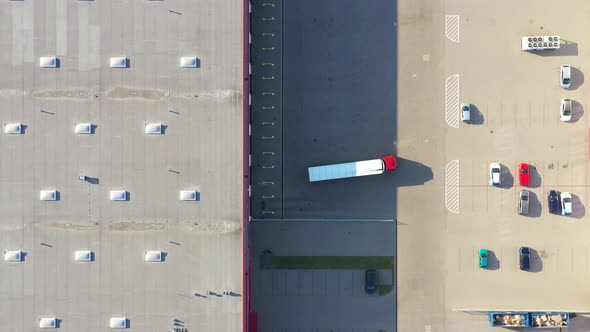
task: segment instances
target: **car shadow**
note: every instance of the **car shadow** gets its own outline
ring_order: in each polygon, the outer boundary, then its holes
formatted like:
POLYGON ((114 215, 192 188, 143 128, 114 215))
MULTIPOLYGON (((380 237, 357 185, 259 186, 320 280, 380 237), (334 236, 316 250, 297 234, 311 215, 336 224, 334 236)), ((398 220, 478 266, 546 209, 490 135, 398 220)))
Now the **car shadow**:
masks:
POLYGON ((483 125, 484 123, 484 118, 483 114, 479 111, 478 107, 472 104, 471 105, 471 115, 472 119, 471 124, 474 125, 483 125))
POLYGON ((501 170, 501 184, 500 188, 505 189, 509 189, 513 187, 514 185, 514 177, 511 173, 509 168, 506 166, 502 164, 500 164, 501 170))
POLYGON ((571 194, 572 198, 572 213, 570 217, 573 218, 578 219, 582 219, 585 215, 585 207, 578 195, 571 194))
POLYGON ((488 265, 486 269, 489 270, 499 270, 500 268, 500 261, 494 251, 488 249, 488 265))
POLYGON ((584 73, 578 68, 571 66, 570 65, 571 71, 571 78, 570 87, 566 90, 575 90, 579 87, 584 83, 584 73))
POLYGON ((575 100, 572 100, 572 116, 569 122, 574 123, 578 122, 583 115, 584 114, 584 110, 583 105, 579 102, 575 100))
POLYGON ((542 206, 541 202, 535 193, 531 191, 529 191, 529 210, 527 215, 522 215, 525 217, 535 218, 539 218, 542 214, 543 207, 542 206))
POLYGON ((538 252, 534 249, 529 247, 530 251, 530 269, 527 271, 530 272, 535 273, 542 272, 543 268, 543 262, 541 257, 538 252))
POLYGON ((529 165, 529 187, 532 188, 537 188, 541 186, 542 182, 541 174, 540 173, 534 165, 530 164, 529 165))

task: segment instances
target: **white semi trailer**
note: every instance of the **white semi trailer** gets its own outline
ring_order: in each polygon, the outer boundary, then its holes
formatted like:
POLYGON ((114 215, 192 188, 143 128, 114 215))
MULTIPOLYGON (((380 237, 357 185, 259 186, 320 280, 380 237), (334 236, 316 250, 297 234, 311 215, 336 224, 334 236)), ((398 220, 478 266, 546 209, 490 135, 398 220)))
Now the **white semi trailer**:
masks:
POLYGON ((380 159, 350 162, 346 163, 309 167, 308 170, 310 182, 323 181, 353 177, 382 174, 386 171, 395 169, 397 166, 397 162, 395 156, 387 156, 380 159))

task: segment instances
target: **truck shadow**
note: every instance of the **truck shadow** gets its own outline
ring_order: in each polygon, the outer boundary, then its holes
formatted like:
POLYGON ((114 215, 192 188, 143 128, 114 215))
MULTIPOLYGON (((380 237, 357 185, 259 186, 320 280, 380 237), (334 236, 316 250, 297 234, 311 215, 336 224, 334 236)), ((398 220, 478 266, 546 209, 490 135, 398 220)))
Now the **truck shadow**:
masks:
POLYGON ((385 173, 385 175, 391 177, 394 187, 400 187, 422 185, 433 179, 433 173, 431 168, 421 163, 415 161, 397 157, 397 167, 394 171, 385 173))

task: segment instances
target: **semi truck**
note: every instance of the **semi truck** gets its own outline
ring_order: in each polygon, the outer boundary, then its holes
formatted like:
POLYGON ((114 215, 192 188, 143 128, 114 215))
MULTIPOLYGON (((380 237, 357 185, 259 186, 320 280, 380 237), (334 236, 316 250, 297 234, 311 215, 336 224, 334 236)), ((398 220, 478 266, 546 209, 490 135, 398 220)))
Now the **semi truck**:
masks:
POLYGON ((381 174, 387 171, 392 170, 397 168, 397 162, 395 156, 387 156, 380 159, 367 160, 336 164, 310 167, 308 168, 309 180, 311 182, 322 181, 346 178, 381 174))
POLYGON ((558 312, 490 312, 489 315, 490 325, 496 327, 505 327, 509 328, 522 327, 529 327, 541 329, 546 328, 553 328, 570 327, 570 313, 558 312))

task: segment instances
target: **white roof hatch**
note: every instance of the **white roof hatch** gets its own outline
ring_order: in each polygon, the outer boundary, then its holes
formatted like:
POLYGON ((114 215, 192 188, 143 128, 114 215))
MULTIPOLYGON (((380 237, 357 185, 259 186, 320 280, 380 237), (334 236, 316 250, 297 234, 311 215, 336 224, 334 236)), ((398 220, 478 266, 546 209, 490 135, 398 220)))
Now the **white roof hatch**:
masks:
POLYGON ((111 190, 110 193, 110 200, 113 201, 126 201, 127 199, 127 192, 124 190, 111 190))
POLYGON ((197 57, 189 56, 187 57, 181 57, 180 60, 180 66, 184 68, 195 68, 199 67, 199 61, 197 57))
POLYGON ((56 68, 58 63, 58 59, 55 57, 40 57, 39 62, 40 67, 45 68, 56 68))
POLYGON ((148 262, 162 262, 163 260, 163 255, 162 251, 145 251, 145 261, 148 262))
POLYGON ((154 135, 161 135, 162 133, 162 123, 146 123, 145 126, 145 134, 154 135))
POLYGON ((77 250, 79 251, 75 251, 75 261, 80 262, 91 262, 92 260, 92 251, 86 250, 77 250))
POLYGON ((75 124, 75 133, 78 134, 91 134, 92 132, 92 124, 90 123, 79 123, 75 124))
POLYGON ((22 260, 22 252, 20 251, 4 251, 4 260, 7 262, 21 262, 22 260))
POLYGON ((128 327, 127 321, 126 317, 111 317, 110 320, 110 325, 109 325, 111 329, 124 329, 128 327))
POLYGON ((22 132, 22 124, 20 123, 5 123, 4 128, 5 133, 8 134, 21 134, 22 132))
POLYGON ((45 201, 56 201, 57 199, 57 191, 55 190, 40 190, 40 200, 45 201))
POLYGON ((125 57, 111 57, 110 60, 110 67, 113 68, 126 68, 128 65, 128 59, 125 57))
POLYGON ((47 329, 49 328, 54 329, 52 328, 57 328, 57 319, 54 317, 45 317, 43 318, 39 318, 39 328, 43 329, 47 329))
POLYGON ((180 200, 185 201, 196 201, 197 199, 197 191, 181 190, 180 193, 179 198, 180 196, 180 200))

